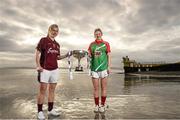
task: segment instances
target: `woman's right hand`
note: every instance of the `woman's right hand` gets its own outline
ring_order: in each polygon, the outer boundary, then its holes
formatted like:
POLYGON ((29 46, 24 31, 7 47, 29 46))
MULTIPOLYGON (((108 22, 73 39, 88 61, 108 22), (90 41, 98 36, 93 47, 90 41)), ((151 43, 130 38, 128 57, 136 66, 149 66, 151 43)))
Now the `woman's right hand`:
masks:
POLYGON ((70 52, 67 52, 65 56, 68 57, 73 55, 73 51, 68 51, 70 52))
POLYGON ((36 69, 38 72, 42 72, 43 70, 44 69, 40 66, 39 65, 36 69))

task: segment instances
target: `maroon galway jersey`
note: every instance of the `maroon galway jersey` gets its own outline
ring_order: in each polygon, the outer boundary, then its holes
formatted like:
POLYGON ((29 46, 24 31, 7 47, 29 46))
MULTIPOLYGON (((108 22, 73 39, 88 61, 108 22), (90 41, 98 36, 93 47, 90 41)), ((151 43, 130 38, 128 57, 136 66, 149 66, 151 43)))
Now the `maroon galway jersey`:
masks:
POLYGON ((60 46, 54 39, 54 41, 52 40, 48 37, 43 37, 39 42, 36 48, 37 50, 41 52, 40 63, 41 67, 45 68, 43 69, 52 70, 57 69, 58 67, 57 58, 58 60, 57 56, 60 55, 60 46))

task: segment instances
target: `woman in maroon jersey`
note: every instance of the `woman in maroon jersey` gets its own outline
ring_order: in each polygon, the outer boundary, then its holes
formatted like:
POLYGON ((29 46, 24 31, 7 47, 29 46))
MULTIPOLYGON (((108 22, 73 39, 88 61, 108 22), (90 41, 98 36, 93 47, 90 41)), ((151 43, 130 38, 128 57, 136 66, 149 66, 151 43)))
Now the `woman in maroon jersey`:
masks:
POLYGON ((59 60, 67 57, 68 55, 69 54, 64 55, 60 55, 60 45, 55 41, 55 37, 58 35, 59 31, 58 25, 54 24, 51 24, 49 28, 47 37, 43 37, 39 42, 36 48, 36 54, 35 52, 37 70, 38 70, 40 74, 39 79, 40 84, 39 87, 39 92, 37 100, 38 112, 38 119, 45 119, 45 118, 42 107, 43 107, 44 100, 47 88, 48 88, 48 115, 50 115, 59 116, 60 114, 56 112, 53 108, 54 100, 54 93, 57 83, 59 73, 58 70, 58 65, 57 60, 59 60))

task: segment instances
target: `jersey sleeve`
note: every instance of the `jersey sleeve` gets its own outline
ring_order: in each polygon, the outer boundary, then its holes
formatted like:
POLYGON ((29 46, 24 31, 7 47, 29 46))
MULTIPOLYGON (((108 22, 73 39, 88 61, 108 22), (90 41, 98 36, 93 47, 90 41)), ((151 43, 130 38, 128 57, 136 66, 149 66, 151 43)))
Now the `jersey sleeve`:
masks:
POLYGON ((60 55, 60 45, 58 43, 58 54, 56 55, 60 55))
POLYGON ((105 42, 107 48, 106 52, 109 53, 111 52, 110 45, 108 42, 105 42))
POLYGON ((45 49, 45 43, 43 38, 42 37, 36 47, 37 50, 41 52, 45 49))
POLYGON ((88 48, 89 55, 90 54, 92 54, 91 45, 93 44, 91 43, 88 48))

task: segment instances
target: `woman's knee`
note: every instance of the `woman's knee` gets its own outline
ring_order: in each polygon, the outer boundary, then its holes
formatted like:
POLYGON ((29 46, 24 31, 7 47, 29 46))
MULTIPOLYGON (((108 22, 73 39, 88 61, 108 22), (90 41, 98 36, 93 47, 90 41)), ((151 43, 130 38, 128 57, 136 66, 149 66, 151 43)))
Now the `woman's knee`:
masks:
POLYGON ((102 92, 106 92, 107 90, 107 88, 106 87, 102 87, 101 90, 102 92))
POLYGON ((97 86, 95 86, 94 89, 94 91, 99 91, 99 87, 97 86))
POLYGON ((52 86, 50 83, 49 87, 49 91, 50 93, 54 93, 56 86, 56 84, 52 84, 52 86))
POLYGON ((47 85, 42 84, 41 86, 40 84, 40 92, 41 94, 45 94, 47 89, 47 85))
POLYGON ((56 88, 49 88, 49 93, 54 93, 55 89, 56 88))

